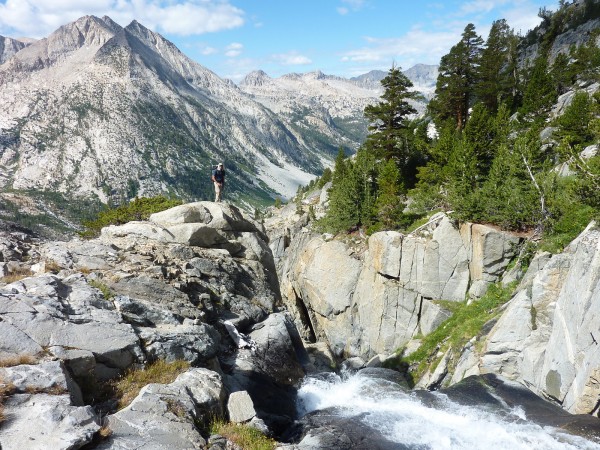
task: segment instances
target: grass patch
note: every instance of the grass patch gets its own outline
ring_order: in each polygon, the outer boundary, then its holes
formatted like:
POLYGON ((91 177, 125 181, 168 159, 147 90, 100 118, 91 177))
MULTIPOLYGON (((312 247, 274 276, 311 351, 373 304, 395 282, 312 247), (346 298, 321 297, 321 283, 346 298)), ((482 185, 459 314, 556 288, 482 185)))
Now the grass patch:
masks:
POLYGON ((11 395, 15 392, 15 387, 12 383, 8 383, 2 378, 0 378, 0 424, 6 420, 6 415, 4 409, 4 403, 6 398, 11 395))
POLYGON ((222 420, 216 420, 211 423, 210 433, 220 435, 226 438, 230 441, 236 444, 245 450, 273 450, 276 446, 276 441, 266 436, 258 430, 250 426, 241 424, 229 423, 222 420))
POLYGON ((118 409, 122 409, 131 403, 139 393, 142 388, 147 385, 152 383, 167 384, 171 383, 182 373, 186 372, 190 366, 189 362, 182 360, 178 360, 170 363, 163 360, 158 360, 148 365, 145 369, 138 369, 130 370, 121 378, 114 382, 114 387, 118 400, 118 409))
POLYGON ((50 273, 56 274, 62 270, 62 268, 56 261, 52 260, 46 260, 44 263, 45 272, 50 273))
POLYGON ((1 278, 0 277, 0 282, 4 283, 9 284, 16 282, 28 277, 33 276, 33 272, 27 268, 18 268, 9 274, 1 278))
MULTIPOLYGON (((453 315, 445 321, 435 330, 423 338, 420 346, 413 354, 400 358, 402 362, 409 365, 411 374, 414 379, 419 379, 426 372, 429 367, 436 365, 443 354, 451 348, 459 352, 469 340, 479 334, 484 324, 496 316, 499 308, 511 298, 515 285, 503 286, 499 283, 490 286, 487 292, 481 299, 473 301, 469 304, 466 302, 454 303, 451 308, 453 315)), ((453 302, 443 302, 445 308, 453 302)))
POLYGON ((96 280, 89 280, 88 283, 91 286, 101 291, 102 294, 105 300, 110 301, 112 300, 115 295, 109 287, 105 284, 96 280))
POLYGON ((20 365, 33 365, 38 363, 38 360, 36 356, 28 354, 20 354, 22 355, 8 356, 0 358, 0 367, 12 367, 20 365))

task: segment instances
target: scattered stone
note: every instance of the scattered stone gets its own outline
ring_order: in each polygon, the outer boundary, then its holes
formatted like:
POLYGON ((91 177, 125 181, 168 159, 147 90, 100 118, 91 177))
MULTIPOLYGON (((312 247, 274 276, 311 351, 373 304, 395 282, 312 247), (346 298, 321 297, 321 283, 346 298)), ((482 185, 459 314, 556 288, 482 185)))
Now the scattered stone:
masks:
POLYGON ((242 423, 250 421, 256 414, 252 400, 247 391, 238 391, 230 394, 227 404, 227 408, 230 421, 237 423, 242 423))

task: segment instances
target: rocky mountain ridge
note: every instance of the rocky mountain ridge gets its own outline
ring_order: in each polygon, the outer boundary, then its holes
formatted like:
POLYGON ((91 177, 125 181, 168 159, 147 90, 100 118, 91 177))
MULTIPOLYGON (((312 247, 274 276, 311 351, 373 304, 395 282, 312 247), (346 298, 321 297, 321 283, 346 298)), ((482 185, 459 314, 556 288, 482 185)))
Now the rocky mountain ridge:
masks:
POLYGON ((92 196, 103 202, 137 195, 174 194, 187 198, 209 197, 211 189, 209 180, 211 165, 224 160, 230 169, 232 195, 242 203, 264 202, 276 193, 288 195, 295 190, 295 183, 308 181, 322 166, 319 150, 305 147, 294 134, 269 111, 240 91, 233 83, 222 79, 185 56, 170 42, 134 21, 124 29, 110 19, 87 16, 60 28, 49 36, 23 48, 0 66, 0 163, 3 189, 61 192, 67 196, 92 196))
MULTIPOLYGON (((277 78, 271 78, 263 71, 255 71, 247 75, 239 84, 240 88, 254 99, 278 115, 291 129, 296 130, 309 146, 323 146, 324 142, 331 156, 337 152, 340 145, 355 150, 360 146, 366 137, 368 124, 364 117, 364 110, 367 105, 377 103, 382 93, 381 81, 388 73, 381 71, 372 71, 367 74, 349 79, 325 74, 320 71, 301 74, 295 73, 287 74, 277 78)), ((413 82, 415 90, 423 94, 424 99, 431 98, 434 91, 437 75, 437 66, 430 66, 419 64, 404 72, 413 82)), ((414 106, 420 114, 425 111, 426 100, 413 102, 414 106)))

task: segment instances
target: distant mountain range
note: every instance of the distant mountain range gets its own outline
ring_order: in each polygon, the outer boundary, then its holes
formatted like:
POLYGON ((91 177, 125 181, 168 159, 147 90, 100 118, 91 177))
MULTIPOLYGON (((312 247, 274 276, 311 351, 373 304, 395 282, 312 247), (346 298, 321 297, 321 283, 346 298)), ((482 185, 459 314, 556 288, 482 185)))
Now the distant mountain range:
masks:
MULTIPOLYGON (((355 150, 366 134, 366 124, 362 115, 364 107, 379 100, 381 89, 375 78, 386 74, 375 72, 350 80, 320 73, 290 74, 273 80, 263 72, 252 72, 237 86, 188 58, 169 41, 135 21, 123 28, 108 17, 87 16, 61 27, 46 38, 34 42, 0 37, 0 185, 5 203, 23 195, 30 198, 40 193, 61 195, 65 198, 90 198, 100 202, 118 201, 138 195, 173 194, 186 199, 207 199, 211 197, 210 168, 218 161, 224 161, 230 174, 228 196, 246 207, 270 203, 276 195, 291 196, 299 183, 305 184, 331 161, 339 146, 355 150)), ((410 69, 416 74, 415 83, 426 92, 433 84, 434 65, 410 69)))

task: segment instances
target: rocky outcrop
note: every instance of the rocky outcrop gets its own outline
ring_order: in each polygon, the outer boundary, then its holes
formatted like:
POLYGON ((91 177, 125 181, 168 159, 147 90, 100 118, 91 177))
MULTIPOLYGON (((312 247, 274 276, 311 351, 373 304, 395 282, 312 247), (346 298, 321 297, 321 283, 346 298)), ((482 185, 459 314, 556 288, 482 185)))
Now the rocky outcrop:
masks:
POLYGON ((305 374, 301 361, 307 357, 291 320, 283 313, 273 314, 281 301, 273 259, 263 229, 233 206, 201 202, 181 206, 153 215, 150 220, 106 228, 97 240, 42 243, 17 232, 0 234, 0 256, 11 278, 0 278, 0 360, 15 366, 0 370, 0 403, 9 417, 0 432, 2 449, 25 448, 31 439, 57 449, 78 448, 100 435, 111 435, 98 448, 127 448, 156 445, 161 448, 206 448, 206 438, 198 426, 224 414, 228 393, 247 390, 255 407, 254 425, 267 429, 265 424, 289 424, 294 417, 294 384, 305 374), (139 368, 155 360, 187 360, 193 367, 172 383, 147 385, 127 408, 115 413, 111 402, 95 403, 93 386, 116 377, 133 368, 139 368), (49 422, 28 430, 33 414, 48 415, 49 422), (188 236, 210 236, 192 240, 188 236), (186 226, 186 233, 175 232, 186 226))
POLYGON ((297 233, 286 250, 280 274, 283 295, 289 308, 295 312, 296 323, 308 339, 325 339, 337 356, 362 356, 367 358, 379 353, 389 354, 405 344, 417 333, 429 334, 450 314, 438 304, 436 300, 461 301, 468 296, 480 297, 490 284, 498 281, 508 263, 517 255, 520 238, 485 225, 463 224, 459 227, 444 215, 439 215, 418 233, 405 236, 396 232, 379 232, 369 237, 366 249, 362 250, 343 242, 304 232, 297 233))
POLYGON ((544 264, 536 264, 532 266, 503 314, 486 338, 483 354, 477 362, 481 371, 501 374, 524 383, 536 392, 561 404, 567 411, 584 414, 592 412, 597 406, 599 388, 600 360, 598 325, 600 318, 600 231, 592 225, 561 253, 550 258, 542 256, 544 264))

